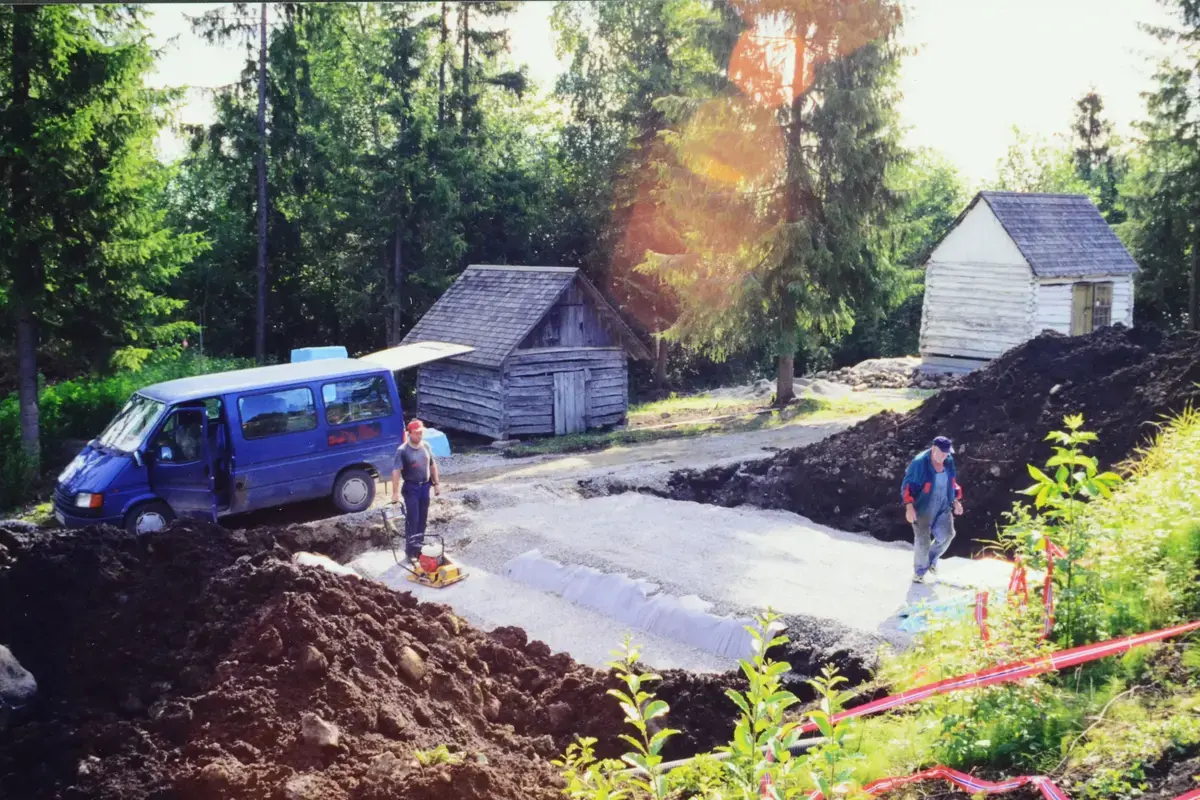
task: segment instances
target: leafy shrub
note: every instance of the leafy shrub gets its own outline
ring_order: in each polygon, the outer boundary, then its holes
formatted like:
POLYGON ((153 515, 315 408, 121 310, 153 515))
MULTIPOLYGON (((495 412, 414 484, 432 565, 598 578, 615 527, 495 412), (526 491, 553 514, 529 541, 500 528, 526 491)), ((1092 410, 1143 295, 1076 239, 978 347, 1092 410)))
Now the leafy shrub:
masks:
POLYGON ((41 473, 35 473, 24 454, 20 436, 18 397, 12 394, 0 400, 0 510, 31 502, 53 477, 68 457, 63 451, 66 442, 73 439, 90 439, 100 433, 133 392, 151 384, 179 378, 225 371, 250 366, 246 360, 205 358, 168 351, 165 355, 157 355, 138 371, 123 371, 107 377, 85 377, 42 388, 39 397, 41 451, 41 473))

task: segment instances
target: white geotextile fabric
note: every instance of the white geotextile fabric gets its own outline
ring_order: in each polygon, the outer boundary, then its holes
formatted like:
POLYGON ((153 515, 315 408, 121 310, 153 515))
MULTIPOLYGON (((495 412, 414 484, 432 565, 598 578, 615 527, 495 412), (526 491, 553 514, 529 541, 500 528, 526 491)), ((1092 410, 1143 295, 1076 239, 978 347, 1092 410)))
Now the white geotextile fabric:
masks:
POLYGON ((594 568, 580 565, 564 565, 546 558, 536 549, 517 556, 505 564, 502 571, 505 576, 540 590, 555 594, 573 603, 599 612, 633 627, 729 658, 741 659, 751 655, 751 637, 745 626, 754 624, 752 619, 715 616, 707 611, 708 604, 694 595, 679 597, 659 593, 657 585, 620 574, 604 573, 594 568))

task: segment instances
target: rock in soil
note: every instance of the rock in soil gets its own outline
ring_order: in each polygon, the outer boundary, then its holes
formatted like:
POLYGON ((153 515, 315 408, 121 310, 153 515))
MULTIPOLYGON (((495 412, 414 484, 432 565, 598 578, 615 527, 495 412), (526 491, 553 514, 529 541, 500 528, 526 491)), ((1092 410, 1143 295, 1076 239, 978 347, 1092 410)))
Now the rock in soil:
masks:
MULTIPOLYGON (((605 692, 618 684, 612 675, 585 667, 511 627, 482 634, 437 604, 423 604, 379 584, 290 563, 290 552, 270 530, 236 531, 193 523, 180 523, 161 533, 136 538, 116 529, 92 529, 16 542, 0 575, 0 637, 39 679, 39 702, 30 718, 9 729, 0 750, 0 784, 11 797, 143 800, 147 798, 497 798, 558 798, 558 771, 548 763, 577 735, 596 736, 603 756, 621 753, 622 712, 605 692), (413 752, 441 745, 463 758, 457 764, 414 765, 413 752)), ((735 708, 722 693, 731 686, 745 686, 740 677, 667 673, 658 693, 673 706, 667 723, 685 732, 667 745, 666 757, 681 757, 729 740, 735 708)))
POLYGON ((939 434, 955 440, 958 477, 964 491, 966 514, 956 523, 957 535, 949 554, 964 556, 995 537, 995 527, 1029 481, 1026 464, 1042 464, 1052 454, 1046 433, 1063 428, 1064 415, 1083 413, 1086 429, 1097 433, 1100 439, 1086 450, 1109 469, 1132 457, 1155 433, 1155 424, 1200 399, 1200 333, 1165 335, 1154 329, 1110 327, 1079 338, 1046 333, 1006 353, 984 369, 968 375, 907 414, 885 412, 811 446, 783 451, 768 459, 672 474, 666 493, 670 497, 729 506, 745 504, 790 510, 832 527, 866 533, 883 540, 910 540, 898 489, 909 461, 939 434))

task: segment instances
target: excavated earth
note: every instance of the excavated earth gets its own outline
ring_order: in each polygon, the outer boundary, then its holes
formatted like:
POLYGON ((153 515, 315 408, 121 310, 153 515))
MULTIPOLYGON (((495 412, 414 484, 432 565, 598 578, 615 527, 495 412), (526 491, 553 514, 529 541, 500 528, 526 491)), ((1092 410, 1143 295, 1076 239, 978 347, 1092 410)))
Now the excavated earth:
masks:
MULTIPOLYGON (((911 538, 899 499, 899 485, 910 459, 940 434, 955 440, 958 476, 965 493, 966 515, 959 520, 951 555, 964 555, 995 538, 995 525, 1030 481, 1026 464, 1042 464, 1052 454, 1046 433, 1062 428, 1063 415, 1083 413, 1086 427, 1100 436, 1087 450, 1109 468, 1131 458, 1153 433, 1155 424, 1200 398, 1200 333, 1165 335, 1155 330, 1115 326, 1082 337, 1043 334, 945 389, 908 414, 885 412, 810 446, 783 451, 770 458, 701 470, 685 470, 672 474, 664 494, 672 498, 733 506, 744 504, 790 510, 824 524, 890 541, 911 538)), ((620 487, 663 494, 658 487, 620 487)))
MULTIPOLYGON (((289 537, 268 529, 232 532, 214 525, 179 524, 164 533, 134 539, 117 529, 90 529, 70 536, 0 532, 0 639, 39 680, 39 702, 0 736, 0 782, 5 796, 48 798, 385 798, 548 798, 558 796, 559 777, 549 762, 577 735, 598 737, 603 755, 617 755, 623 725, 619 709, 605 691, 616 685, 610 675, 581 665, 510 628, 482 634, 438 604, 425 604, 375 583, 292 563, 289 537), (420 766, 413 755, 445 744, 457 762, 420 766)), ((669 744, 667 758, 685 756, 729 740, 734 709, 723 690, 742 683, 737 675, 703 676, 670 671, 658 691, 673 706, 668 723, 684 732, 669 744)))

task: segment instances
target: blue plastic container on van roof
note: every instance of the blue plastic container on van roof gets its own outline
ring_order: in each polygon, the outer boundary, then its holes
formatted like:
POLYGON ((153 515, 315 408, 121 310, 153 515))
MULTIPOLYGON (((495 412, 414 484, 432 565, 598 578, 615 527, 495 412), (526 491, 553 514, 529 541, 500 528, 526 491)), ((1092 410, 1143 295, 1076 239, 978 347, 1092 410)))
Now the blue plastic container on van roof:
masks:
POLYGON ((295 349, 291 350, 290 361, 294 363, 337 358, 347 358, 348 354, 347 349, 343 346, 320 346, 295 349))

